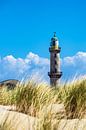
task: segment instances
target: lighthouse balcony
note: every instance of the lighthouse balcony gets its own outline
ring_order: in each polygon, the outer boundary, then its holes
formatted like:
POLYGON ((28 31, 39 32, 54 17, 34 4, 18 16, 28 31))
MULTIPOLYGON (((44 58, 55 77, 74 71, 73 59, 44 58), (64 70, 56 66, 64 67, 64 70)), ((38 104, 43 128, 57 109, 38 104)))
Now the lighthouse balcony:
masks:
POLYGON ((61 47, 57 47, 53 46, 49 48, 49 52, 54 52, 57 51, 55 52, 60 53, 61 49, 61 47))
POLYGON ((48 76, 51 78, 60 78, 62 76, 62 72, 56 72, 58 73, 52 72, 48 72, 48 76))

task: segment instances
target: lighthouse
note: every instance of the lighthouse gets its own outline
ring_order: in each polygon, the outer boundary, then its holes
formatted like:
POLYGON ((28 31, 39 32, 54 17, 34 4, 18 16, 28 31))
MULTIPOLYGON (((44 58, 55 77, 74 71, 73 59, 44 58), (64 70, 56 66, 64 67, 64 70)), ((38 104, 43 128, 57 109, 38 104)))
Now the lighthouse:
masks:
POLYGON ((60 77, 61 79, 62 73, 60 70, 60 55, 61 47, 59 47, 59 42, 57 36, 56 38, 56 33, 55 31, 53 38, 52 36, 49 49, 50 55, 50 72, 48 72, 48 76, 50 77, 50 84, 51 86, 55 86, 56 87, 58 85, 59 81, 60 77))

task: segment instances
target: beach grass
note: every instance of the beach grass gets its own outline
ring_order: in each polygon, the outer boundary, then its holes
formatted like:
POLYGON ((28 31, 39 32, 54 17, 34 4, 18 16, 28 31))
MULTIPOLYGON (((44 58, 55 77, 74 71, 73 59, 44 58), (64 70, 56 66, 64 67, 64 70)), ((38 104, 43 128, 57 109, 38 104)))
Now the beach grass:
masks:
POLYGON ((17 85, 14 89, 8 91, 5 85, 3 88, 0 88, 0 105, 12 105, 16 106, 16 111, 29 115, 33 117, 37 117, 39 120, 38 128, 45 130, 51 130, 50 128, 54 129, 53 128, 53 125, 52 125, 58 117, 53 118, 50 111, 47 112, 47 109, 50 104, 64 104, 66 114, 66 118, 69 119, 76 119, 76 118, 80 119, 85 118, 86 114, 86 79, 85 78, 81 78, 74 80, 74 81, 62 84, 56 87, 51 87, 45 83, 40 83, 38 84, 32 81, 29 81, 25 83, 21 83, 17 85), (44 108, 45 106, 45 110, 44 112, 44 108))

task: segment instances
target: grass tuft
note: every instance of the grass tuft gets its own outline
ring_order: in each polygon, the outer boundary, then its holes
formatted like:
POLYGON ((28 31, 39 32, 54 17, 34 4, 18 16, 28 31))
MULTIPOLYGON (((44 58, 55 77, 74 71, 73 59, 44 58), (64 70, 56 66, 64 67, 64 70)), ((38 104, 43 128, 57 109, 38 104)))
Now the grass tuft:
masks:
MULTIPOLYGON (((29 81, 25 83, 18 84, 14 90, 7 90, 6 87, 0 88, 0 104, 3 105, 12 105, 16 106, 16 111, 24 113, 34 117, 37 117, 39 120, 39 124, 37 128, 39 128, 42 130, 52 130, 49 128, 54 128, 52 124, 53 124, 54 120, 58 120, 58 114, 53 118, 51 111, 47 111, 49 106, 52 104, 57 104, 61 103, 64 104, 65 108, 66 116, 65 118, 72 119, 77 118, 81 119, 82 118, 86 118, 86 79, 84 78, 80 78, 82 79, 78 79, 72 82, 67 83, 59 85, 59 87, 55 88, 54 87, 52 88, 47 85, 48 84, 43 83, 37 84, 32 81, 29 81)), ((59 118, 60 120, 60 117, 59 118)))

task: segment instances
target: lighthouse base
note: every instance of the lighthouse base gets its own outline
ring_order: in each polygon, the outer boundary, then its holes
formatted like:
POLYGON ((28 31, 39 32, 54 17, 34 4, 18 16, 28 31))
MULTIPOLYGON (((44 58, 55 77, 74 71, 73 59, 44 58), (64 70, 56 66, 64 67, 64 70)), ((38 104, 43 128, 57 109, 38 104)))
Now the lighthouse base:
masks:
POLYGON ((50 84, 51 86, 55 86, 55 87, 59 84, 61 76, 62 76, 62 72, 55 73, 49 72, 48 71, 48 75, 50 78, 50 84))

